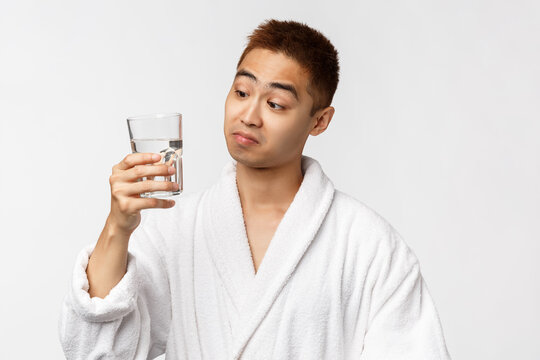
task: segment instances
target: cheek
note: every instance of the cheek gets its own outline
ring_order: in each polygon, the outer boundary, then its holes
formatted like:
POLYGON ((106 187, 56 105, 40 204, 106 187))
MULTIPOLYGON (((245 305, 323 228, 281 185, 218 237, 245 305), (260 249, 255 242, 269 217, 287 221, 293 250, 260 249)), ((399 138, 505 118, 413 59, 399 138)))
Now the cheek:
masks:
POLYGON ((293 148, 300 142, 304 135, 305 129, 302 127, 297 125, 301 119, 291 118, 286 119, 280 118, 271 120, 266 122, 267 131, 270 136, 273 140, 271 141, 273 142, 285 150, 293 148))
POLYGON ((234 113, 234 107, 233 107, 229 97, 228 96, 225 103, 224 116, 225 123, 226 125, 231 123, 233 118, 234 118, 233 111, 234 113))
POLYGON ((227 115, 229 111, 230 105, 230 93, 229 93, 226 98, 225 103, 225 115, 227 115))
POLYGON ((229 95, 226 100, 225 105, 225 117, 226 121, 227 119, 231 120, 238 116, 240 109, 237 102, 235 102, 232 98, 230 94, 229 95))

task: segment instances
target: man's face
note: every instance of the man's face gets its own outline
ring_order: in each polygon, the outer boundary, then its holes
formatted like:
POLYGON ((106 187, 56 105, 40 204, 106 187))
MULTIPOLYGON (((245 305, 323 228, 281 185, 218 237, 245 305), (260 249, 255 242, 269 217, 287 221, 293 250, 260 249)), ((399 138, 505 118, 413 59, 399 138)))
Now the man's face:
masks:
POLYGON ((306 90, 310 75, 294 60, 282 54, 265 49, 256 48, 250 51, 239 66, 237 73, 225 102, 224 134, 229 152, 234 159, 247 166, 257 168, 278 166, 291 161, 301 156, 305 142, 316 121, 310 114, 313 100, 306 90), (242 137, 234 134, 239 131, 256 139, 257 143, 249 143, 242 137))

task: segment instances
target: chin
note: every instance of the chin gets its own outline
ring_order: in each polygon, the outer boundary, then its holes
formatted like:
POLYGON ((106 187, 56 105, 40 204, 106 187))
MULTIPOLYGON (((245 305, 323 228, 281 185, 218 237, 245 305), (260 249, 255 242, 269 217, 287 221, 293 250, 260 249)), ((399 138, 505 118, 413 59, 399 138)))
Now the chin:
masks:
POLYGON ((238 163, 242 164, 244 166, 252 168, 263 168, 268 167, 268 159, 257 156, 251 153, 246 152, 238 151, 234 149, 232 151, 229 147, 229 153, 232 158, 238 163))
POLYGON ((229 152, 231 156, 236 162, 248 167, 259 167, 257 161, 253 159, 249 156, 244 155, 234 151, 229 151, 229 152))

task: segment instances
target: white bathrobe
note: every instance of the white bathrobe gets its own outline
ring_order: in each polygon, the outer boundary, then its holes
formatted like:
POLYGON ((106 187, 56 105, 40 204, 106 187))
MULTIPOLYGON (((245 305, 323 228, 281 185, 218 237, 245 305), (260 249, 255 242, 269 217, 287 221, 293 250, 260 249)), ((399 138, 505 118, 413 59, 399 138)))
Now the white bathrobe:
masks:
POLYGON ((166 352, 166 359, 287 359, 450 360, 437 311, 422 275, 416 256, 392 226, 381 216, 361 202, 336 189, 314 158, 302 156, 303 182, 280 223, 259 268, 255 273, 246 233, 236 181, 236 162, 232 159, 226 165, 218 182, 205 191, 181 195, 172 209, 149 209, 142 212, 143 220, 130 239, 127 272, 105 298, 89 298, 86 265, 96 243, 88 245, 78 256, 69 290, 63 303, 59 323, 59 336, 67 359, 152 359, 166 352))

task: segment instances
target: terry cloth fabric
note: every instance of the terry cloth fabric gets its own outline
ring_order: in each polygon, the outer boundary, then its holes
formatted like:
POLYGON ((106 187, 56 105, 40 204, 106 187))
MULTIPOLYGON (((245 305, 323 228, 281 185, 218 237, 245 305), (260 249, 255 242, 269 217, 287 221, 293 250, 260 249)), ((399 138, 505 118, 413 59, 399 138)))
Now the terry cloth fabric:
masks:
POLYGON ((166 359, 278 359, 449 360, 440 320, 433 300, 421 273, 417 257, 393 227, 383 218, 363 203, 336 189, 315 159, 302 156, 303 181, 279 225, 257 272, 253 265, 236 180, 236 161, 232 160, 226 164, 218 181, 207 190, 189 194, 182 194, 172 209, 143 209, 142 222, 130 237, 127 273, 104 299, 89 297, 86 267, 96 243, 89 244, 78 254, 69 290, 63 302, 59 326, 59 337, 67 359, 152 359, 166 352, 166 359))

